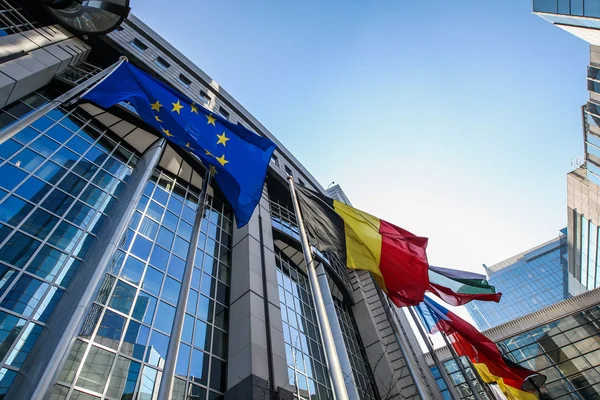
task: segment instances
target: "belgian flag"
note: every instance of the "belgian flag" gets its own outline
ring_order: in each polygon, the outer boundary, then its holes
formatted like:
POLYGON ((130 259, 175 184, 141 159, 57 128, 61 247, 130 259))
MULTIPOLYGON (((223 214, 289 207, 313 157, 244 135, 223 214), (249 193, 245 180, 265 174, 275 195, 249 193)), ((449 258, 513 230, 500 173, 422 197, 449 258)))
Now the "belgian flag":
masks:
POLYGON ((428 238, 419 237, 397 226, 340 202, 302 187, 297 187, 296 190, 302 216, 310 242, 320 251, 332 253, 349 268, 370 271, 380 287, 398 307, 419 304, 423 299, 429 283, 426 250, 428 238))

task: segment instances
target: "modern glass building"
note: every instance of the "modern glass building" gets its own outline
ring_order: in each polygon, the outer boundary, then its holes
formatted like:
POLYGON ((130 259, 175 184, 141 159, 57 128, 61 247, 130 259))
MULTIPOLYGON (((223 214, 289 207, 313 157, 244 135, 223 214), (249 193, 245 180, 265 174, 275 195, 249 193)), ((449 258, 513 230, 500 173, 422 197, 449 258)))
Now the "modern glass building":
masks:
POLYGON ((600 278, 598 258, 598 228, 600 221, 600 200, 599 196, 600 174, 600 45, 600 0, 574 1, 576 0, 563 1, 533 0, 534 13, 551 22, 556 26, 590 43, 590 62, 587 73, 587 88, 589 92, 589 101, 582 107, 583 147, 584 159, 580 167, 567 175, 568 257, 568 291, 572 295, 596 288, 600 286, 600 278))
POLYGON ((489 283, 496 287, 496 291, 503 293, 500 303, 475 301, 469 303, 465 306, 477 326, 481 330, 492 328, 503 323, 530 313, 563 300, 570 296, 568 288, 568 264, 566 234, 566 229, 562 229, 558 237, 534 248, 514 256, 502 262, 485 268, 489 283))
MULTIPOLYGON (((570 400, 583 400, 600 399, 600 307, 598 303, 600 289, 595 289, 498 326, 483 332, 486 336, 495 341, 504 355, 518 364, 546 375, 547 379, 544 391, 551 399, 570 400)), ((455 381, 464 382, 464 377, 456 368, 456 362, 450 358, 450 354, 446 348, 436 350, 437 355, 444 361, 444 365, 455 381)), ((465 384, 465 399, 470 393, 465 384)), ((434 363, 429 359, 430 365, 434 363)))
MULTIPOLYGON (((333 399, 332 386, 306 272, 286 177, 292 175, 297 183, 325 193, 323 187, 279 141, 230 94, 133 14, 111 33, 92 39, 79 38, 57 24, 37 1, 0 2, 0 399, 149 400, 153 399, 206 400, 247 398, 333 399), (195 157, 165 141, 159 133, 139 119, 134 108, 126 102, 107 110, 79 101, 54 101, 73 87, 81 92, 118 60, 120 55, 127 55, 130 62, 221 116, 274 140, 279 145, 270 167, 261 202, 248 225, 237 230, 232 212, 216 184, 208 186, 205 212, 200 214, 204 168, 195 157), (33 119, 36 110, 52 101, 60 103, 57 108, 33 119), (183 276, 191 276, 189 286, 183 276)), ((407 330, 385 316, 386 305, 368 273, 349 273, 344 265, 321 258, 318 270, 328 316, 350 399, 417 398, 417 385, 433 399, 443 398, 426 367, 411 374, 405 363, 420 355, 406 348, 407 330)))

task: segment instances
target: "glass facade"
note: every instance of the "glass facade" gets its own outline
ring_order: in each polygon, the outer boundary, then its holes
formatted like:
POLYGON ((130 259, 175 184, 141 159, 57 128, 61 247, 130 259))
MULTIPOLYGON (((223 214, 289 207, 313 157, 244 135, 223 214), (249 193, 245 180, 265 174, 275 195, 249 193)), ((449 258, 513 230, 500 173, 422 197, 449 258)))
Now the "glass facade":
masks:
POLYGON ((276 255, 278 287, 283 325, 289 384, 296 388, 296 396, 300 399, 312 400, 333 398, 327 365, 318 327, 312 296, 307 277, 297 266, 282 253, 277 252, 276 255))
MULTIPOLYGON (((453 359, 442 362, 442 364, 454 387, 455 391, 459 395, 461 400, 465 399, 474 400, 475 398, 466 381, 464 376, 455 360, 453 359)), ((474 374, 469 362, 465 357, 461 357, 461 361, 466 372, 469 378, 478 392, 480 397, 484 400, 492 400, 485 392, 478 380, 474 374)), ((431 366, 430 369, 435 379, 437 384, 440 389, 445 400, 451 400, 452 397, 440 373, 439 369, 435 366, 431 366)))
POLYGON ((575 262, 573 274, 576 280, 580 282, 582 291, 594 289, 600 287, 600 275, 598 270, 599 266, 598 257, 598 241, 599 237, 598 226, 584 216, 575 211, 574 213, 575 219, 576 231, 574 247, 575 257, 575 262))
POLYGON ((352 312, 345 303, 334 297, 334 301, 339 322, 354 376, 356 384, 360 396, 362 400, 379 399, 378 393, 375 384, 375 380, 370 367, 367 361, 367 357, 352 312))
POLYGON ((551 398, 555 400, 575 399, 580 400, 600 399, 600 306, 594 306, 584 311, 573 314, 502 341, 498 345, 505 355, 513 361, 548 376, 546 387, 551 398))
POLYGON ((533 0, 533 8, 534 12, 539 12, 566 15, 585 17, 591 17, 600 18, 600 0, 533 0))
MULTIPOLYGON (((143 400, 155 398, 161 379, 172 327, 198 202, 199 191, 194 187, 157 170, 144 192, 130 221, 126 236, 113 257, 110 268, 76 342, 53 390, 56 399, 80 399, 83 393, 91 399, 135 399, 143 400)), ((218 199, 209 197, 209 208, 202 222, 198 248, 177 362, 173 399, 219 399, 226 388, 226 373, 230 265, 231 261, 231 214, 218 199)))
MULTIPOLYGON (((0 399, 5 394, 16 375, 81 263, 107 215, 117 200, 139 158, 122 142, 115 139, 82 112, 58 108, 25 128, 15 136, 0 146, 0 322, 0 354, 2 366, 0 370, 0 399)), ((53 97, 50 90, 28 96, 0 111, 0 125, 7 127, 53 97)))
POLYGON ((485 302, 471 302, 465 306, 480 330, 488 329, 556 303, 569 297, 568 290, 568 260, 566 254, 566 236, 562 234, 559 238, 541 247, 514 257, 508 265, 503 265, 489 273, 488 283, 496 287, 497 292, 503 292, 501 303, 485 302))

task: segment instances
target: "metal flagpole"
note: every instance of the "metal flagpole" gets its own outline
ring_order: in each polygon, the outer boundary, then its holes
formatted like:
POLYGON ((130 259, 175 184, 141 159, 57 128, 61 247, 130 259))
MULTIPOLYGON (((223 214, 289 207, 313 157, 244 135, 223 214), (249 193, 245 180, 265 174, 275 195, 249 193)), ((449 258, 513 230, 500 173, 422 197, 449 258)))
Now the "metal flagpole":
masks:
MULTIPOLYGON (((482 387, 487 396, 491 399, 495 399, 495 395, 493 394, 489 384, 485 383, 475 368, 472 361, 471 361, 469 357, 464 357, 466 358, 468 362, 470 367, 479 383, 482 387)), ((453 354, 456 351, 452 348, 453 354)), ((446 335, 443 332, 442 335, 446 335)))
MULTIPOLYGON (((449 341, 445 333, 441 332, 443 338, 447 346, 453 357, 457 363, 460 370, 463 375, 468 386, 476 400, 482 400, 479 394, 468 375, 458 355, 455 351, 452 345, 449 341)), ((471 367, 473 373, 477 378, 477 373, 473 367, 471 367)), ((485 390, 483 386, 481 387, 485 390)))
POLYGON ((204 177, 199 201, 199 205, 197 210, 187 255, 184 275, 178 299, 175 317, 167 351, 167 354, 163 371, 163 378, 159 386, 158 399, 167 400, 171 400, 172 388, 174 382, 176 365, 187 305, 187 300, 189 295, 197 249, 197 244, 200 233, 202 221, 207 205, 208 190, 212 175, 207 167, 204 177))
POLYGON ((461 397, 456 393, 455 388, 441 362, 435 353, 429 338, 426 334, 421 324, 412 307, 407 307, 412 318, 417 327, 418 330, 433 360, 441 375, 444 382, 448 388, 449 392, 453 398, 459 400, 461 397))
MULTIPOLYGON (((391 302, 385 296, 380 289, 376 286, 376 290, 378 294, 389 321, 393 325, 392 328, 402 356, 405 361, 407 367, 410 375, 414 383, 418 395, 420 399, 424 400, 430 398, 420 378, 417 363, 410 354, 408 341, 405 330, 402 327, 391 302)), ((375 285, 375 280, 371 277, 375 285)))
POLYGON ((288 180, 295 213, 298 225, 303 251, 308 273, 310 285, 316 310, 321 334, 329 368, 336 400, 348 400, 348 396, 345 385, 342 371, 335 346, 333 337, 327 316, 326 308, 322 296, 311 250, 305 230, 299 207, 292 176, 288 176, 288 180))
POLYGON ((66 102, 74 99, 85 90, 89 89, 86 93, 105 79, 124 62, 128 60, 123 55, 119 60, 112 65, 61 95, 38 108, 34 111, 0 132, 0 144, 4 143, 23 129, 60 105, 66 102))

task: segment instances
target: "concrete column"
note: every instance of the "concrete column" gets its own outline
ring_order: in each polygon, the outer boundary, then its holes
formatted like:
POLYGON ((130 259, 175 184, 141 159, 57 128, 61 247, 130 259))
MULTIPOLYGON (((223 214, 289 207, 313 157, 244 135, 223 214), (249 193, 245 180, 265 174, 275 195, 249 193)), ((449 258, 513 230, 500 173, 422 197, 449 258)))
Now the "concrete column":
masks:
POLYGON ((319 264, 316 270, 322 295, 326 310, 335 345, 347 392, 349 400, 360 400, 360 399, 351 365, 336 310, 327 275, 322 264, 319 264))
POLYGON ((270 398, 268 394, 277 392, 284 397, 289 389, 281 313, 276 275, 276 267, 268 195, 265 187, 262 198, 249 223, 241 229, 235 228, 233 234, 230 310, 228 372, 228 388, 225 394, 225 399, 260 398, 270 398))
POLYGON ((75 65, 86 58, 91 50, 91 47, 58 25, 54 25, 20 33, 0 37, 0 59, 8 60, 0 64, 0 108, 13 102, 48 84, 55 76, 61 73, 71 65, 75 65))
POLYGON ((42 400, 55 381, 62 368, 63 361, 68 357, 70 348, 78 334, 109 266, 114 253, 118 247, 126 231, 129 221, 142 194, 145 186, 160 159, 166 145, 165 139, 158 139, 144 154, 137 165, 127 187, 123 191, 114 210, 104 224, 78 270, 76 275, 61 299, 26 361, 18 377, 21 381, 12 385, 7 397, 16 400, 42 400))

